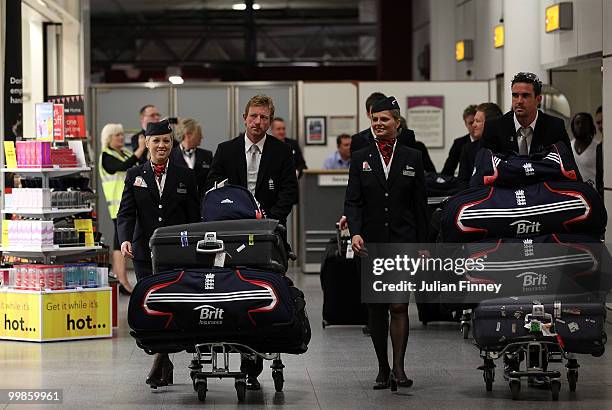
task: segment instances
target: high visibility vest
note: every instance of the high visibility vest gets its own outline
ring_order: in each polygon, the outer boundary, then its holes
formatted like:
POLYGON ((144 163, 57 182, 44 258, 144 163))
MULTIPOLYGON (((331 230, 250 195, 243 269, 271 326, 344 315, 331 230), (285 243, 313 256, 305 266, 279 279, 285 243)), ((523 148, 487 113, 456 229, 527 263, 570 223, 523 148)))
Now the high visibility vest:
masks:
MULTIPOLYGON (((106 171, 102 165, 102 154, 99 159, 99 167, 103 190, 111 219, 116 219, 120 204, 126 175, 127 171, 119 171, 111 174, 106 171)), ((130 151, 123 149, 122 152, 126 155, 125 157, 116 151, 106 147, 103 152, 116 158, 123 162, 124 162, 132 155, 130 151)))

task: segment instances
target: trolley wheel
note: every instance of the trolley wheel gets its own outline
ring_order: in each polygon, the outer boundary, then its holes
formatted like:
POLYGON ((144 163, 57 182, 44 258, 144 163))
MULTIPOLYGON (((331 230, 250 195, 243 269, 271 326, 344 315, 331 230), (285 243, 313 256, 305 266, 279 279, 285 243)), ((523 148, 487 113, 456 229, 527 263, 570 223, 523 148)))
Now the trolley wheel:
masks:
POLYGON ((483 376, 486 386, 486 391, 492 391, 494 379, 494 370, 492 369, 487 369, 483 371, 483 376))
POLYGON ((561 384, 559 380, 552 380, 550 384, 551 388, 551 393, 553 402, 554 401, 558 401, 561 384))
POLYGON ((282 392, 284 383, 283 371, 280 369, 276 369, 272 371, 272 377, 273 379, 276 392, 282 392))
POLYGON ((468 323, 465 323, 461 325, 461 330, 463 337, 463 339, 468 339, 469 336, 470 326, 468 323))
POLYGON ((512 400, 518 400, 519 398, 521 385, 520 381, 516 380, 512 380, 509 384, 512 396, 512 400))
POLYGON ((206 400, 207 388, 207 382, 205 381, 198 381, 195 385, 195 389, 197 393, 199 401, 205 402, 204 401, 206 400))
POLYGON ((235 387, 237 395, 237 398, 239 402, 243 402, 245 400, 246 392, 246 382, 244 381, 236 381, 235 383, 235 387))
POLYGON ((575 392, 578 379, 578 371, 574 369, 570 369, 567 373, 567 378, 569 386, 569 390, 572 392, 575 392))

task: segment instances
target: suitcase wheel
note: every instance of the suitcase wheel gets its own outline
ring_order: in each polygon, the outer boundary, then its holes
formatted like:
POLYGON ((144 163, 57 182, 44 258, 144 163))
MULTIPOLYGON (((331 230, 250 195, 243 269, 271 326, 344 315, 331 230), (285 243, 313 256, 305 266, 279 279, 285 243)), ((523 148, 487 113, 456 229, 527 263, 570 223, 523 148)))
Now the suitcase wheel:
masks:
POLYGON ((195 384, 195 389, 197 393, 199 401, 203 402, 206 400, 207 388, 207 382, 204 378, 204 380, 198 380, 195 384))

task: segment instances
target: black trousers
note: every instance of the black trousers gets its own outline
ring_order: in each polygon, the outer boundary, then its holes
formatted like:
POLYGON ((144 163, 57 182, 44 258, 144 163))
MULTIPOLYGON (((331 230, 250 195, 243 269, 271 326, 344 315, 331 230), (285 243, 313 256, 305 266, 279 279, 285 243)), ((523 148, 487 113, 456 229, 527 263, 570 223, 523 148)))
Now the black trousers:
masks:
POLYGON ((134 270, 137 278, 137 282, 144 278, 153 274, 152 266, 152 262, 150 261, 136 260, 135 259, 131 262, 133 262, 134 270))

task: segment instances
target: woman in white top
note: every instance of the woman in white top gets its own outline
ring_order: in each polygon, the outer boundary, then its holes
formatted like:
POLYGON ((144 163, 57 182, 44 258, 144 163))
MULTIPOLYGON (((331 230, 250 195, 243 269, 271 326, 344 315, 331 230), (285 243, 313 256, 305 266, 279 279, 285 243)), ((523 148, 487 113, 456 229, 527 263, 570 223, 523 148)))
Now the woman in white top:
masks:
POLYGON ((584 181, 593 185, 603 197, 603 153, 601 141, 595 138, 597 131, 591 113, 579 112, 573 118, 571 122, 571 128, 574 138, 571 143, 573 154, 579 169, 581 175, 584 181))

